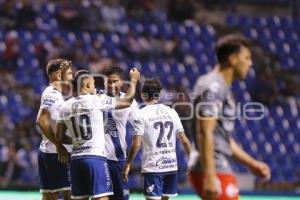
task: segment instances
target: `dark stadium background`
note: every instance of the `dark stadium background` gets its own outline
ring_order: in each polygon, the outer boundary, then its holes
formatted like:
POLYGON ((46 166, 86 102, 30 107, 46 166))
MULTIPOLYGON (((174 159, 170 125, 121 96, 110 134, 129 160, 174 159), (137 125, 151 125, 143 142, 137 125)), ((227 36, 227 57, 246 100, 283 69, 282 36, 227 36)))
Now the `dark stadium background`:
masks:
MULTIPOLYGON (((269 164, 272 171, 272 179, 265 183, 251 176, 247 169, 239 165, 235 165, 243 194, 242 199, 255 199, 255 195, 272 195, 298 198, 300 187, 300 78, 300 12, 300 1, 296 0, 90 0, 63 0, 59 1, 43 0, 0 0, 0 187, 3 191, 0 195, 0 199, 38 199, 38 181, 37 152, 41 136, 35 124, 35 120, 40 101, 40 94, 47 84, 45 69, 46 62, 53 58, 62 57, 72 60, 75 69, 87 69, 99 74, 106 65, 119 65, 127 72, 133 66, 139 68, 143 76, 159 76, 164 88, 163 102, 171 105, 177 102, 190 102, 189 95, 197 78, 213 68, 216 63, 214 48, 217 38, 227 33, 241 33, 253 41, 253 60, 254 64, 246 81, 234 83, 233 90, 237 101, 242 105, 250 101, 262 103, 265 109, 264 118, 258 121, 236 120, 235 136, 246 151, 269 164), (174 98, 176 93, 185 93, 184 98, 174 98), (16 193, 32 189, 33 193, 16 193), (4 192, 10 189, 14 192, 4 192)), ((187 163, 182 147, 178 146, 179 169, 180 175, 179 184, 181 193, 194 194, 186 177, 187 163)), ((141 191, 141 179, 139 174, 140 156, 138 156, 130 180, 130 187, 137 192, 141 191)), ((192 132, 190 121, 186 120, 182 122, 188 135, 192 132)), ((181 116, 188 116, 189 110, 184 107, 176 107, 181 116)), ((198 199, 194 196, 179 195, 178 199, 198 199)), ((267 199, 267 197, 256 197, 258 199, 267 199)), ((136 195, 131 199, 139 199, 136 195)), ((137 94, 137 100, 141 99, 137 94)))

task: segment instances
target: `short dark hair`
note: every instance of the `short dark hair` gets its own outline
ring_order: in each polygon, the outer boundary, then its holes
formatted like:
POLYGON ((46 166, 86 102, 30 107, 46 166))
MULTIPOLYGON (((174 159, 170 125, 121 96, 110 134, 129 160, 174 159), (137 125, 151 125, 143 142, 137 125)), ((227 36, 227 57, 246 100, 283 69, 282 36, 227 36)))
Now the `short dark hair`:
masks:
POLYGON ((142 89, 142 93, 145 94, 144 97, 145 98, 148 100, 157 100, 159 99, 159 95, 162 88, 159 80, 155 78, 146 78, 146 80, 144 82, 142 89))
POLYGON ((123 77, 123 69, 121 67, 117 66, 109 66, 107 67, 106 67, 103 73, 105 73, 103 74, 107 76, 114 75, 119 75, 122 79, 123 77))
POLYGON ((47 75, 51 75, 50 74, 59 70, 60 70, 60 66, 63 61, 66 61, 66 59, 64 59, 58 58, 60 59, 55 59, 51 60, 47 63, 46 70, 47 75))
POLYGON ((228 60, 229 56, 234 53, 238 53, 241 49, 241 47, 245 47, 250 48, 250 44, 248 40, 246 38, 239 34, 230 34, 222 37, 218 40, 216 47, 216 53, 217 59, 220 64, 224 64, 229 61, 228 60))
POLYGON ((76 72, 73 81, 72 79, 73 90, 76 91, 80 88, 77 88, 80 86, 84 78, 86 78, 92 76, 91 72, 90 72, 86 70, 80 70, 76 72), (78 83, 79 79, 80 81, 79 86, 78 83))

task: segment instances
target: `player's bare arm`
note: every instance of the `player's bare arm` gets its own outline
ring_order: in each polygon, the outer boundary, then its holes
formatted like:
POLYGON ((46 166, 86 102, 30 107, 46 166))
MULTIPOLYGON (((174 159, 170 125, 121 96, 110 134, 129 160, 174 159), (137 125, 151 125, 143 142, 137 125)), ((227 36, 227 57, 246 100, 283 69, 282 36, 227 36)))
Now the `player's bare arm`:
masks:
POLYGON ((51 120, 51 115, 49 111, 45 109, 40 109, 37 116, 36 123, 40 128, 42 132, 53 144, 57 145, 58 143, 55 139, 54 131, 52 130, 50 122, 51 120))
POLYGON ((130 106, 134 98, 136 89, 136 86, 140 78, 140 73, 136 68, 132 68, 134 69, 131 69, 129 74, 130 76, 130 85, 128 89, 124 98, 117 98, 116 105, 116 109, 122 109, 130 106))
POLYGON ((178 138, 179 138, 181 142, 188 157, 189 159, 191 151, 192 147, 190 142, 185 133, 186 132, 181 132, 179 133, 178 134, 178 138))
POLYGON ((57 145, 56 150, 57 148, 58 158, 59 162, 63 163, 67 163, 69 159, 69 154, 65 148, 64 149, 63 143, 72 144, 72 140, 67 136, 65 135, 67 128, 64 123, 57 123, 55 135, 55 138, 59 145, 57 145))
POLYGON ((49 111, 48 111, 44 109, 40 109, 36 122, 41 129, 44 135, 55 145, 59 156, 62 156, 63 158, 62 160, 58 159, 61 161, 65 161, 65 157, 66 153, 68 156, 68 153, 66 149, 62 144, 62 143, 57 140, 55 136, 55 134, 50 124, 51 118, 49 111))
POLYGON ((263 162, 259 161, 255 159, 242 149, 236 142, 232 137, 230 141, 230 146, 232 150, 233 154, 233 158, 239 162, 247 166, 253 174, 264 179, 265 180, 269 180, 271 176, 270 169, 268 165, 263 162))
POLYGON ((55 139, 61 144, 65 144, 70 145, 72 144, 72 139, 71 137, 66 135, 65 132, 66 134, 67 129, 66 125, 62 122, 58 122, 60 123, 57 123, 55 135, 55 139))
POLYGON ((217 179, 215 163, 214 156, 214 130, 216 127, 216 119, 214 118, 210 118, 206 117, 208 118, 198 120, 197 131, 198 129, 200 134, 196 134, 196 139, 201 152, 200 153, 203 165, 204 181, 204 189, 206 198, 210 200, 211 199, 215 199, 217 196, 216 179, 217 179))
POLYGON ((132 142, 128 156, 127 161, 123 170, 122 174, 124 181, 128 182, 128 174, 130 170, 130 167, 135 157, 141 146, 142 138, 142 136, 140 135, 134 135, 133 138, 132 142))

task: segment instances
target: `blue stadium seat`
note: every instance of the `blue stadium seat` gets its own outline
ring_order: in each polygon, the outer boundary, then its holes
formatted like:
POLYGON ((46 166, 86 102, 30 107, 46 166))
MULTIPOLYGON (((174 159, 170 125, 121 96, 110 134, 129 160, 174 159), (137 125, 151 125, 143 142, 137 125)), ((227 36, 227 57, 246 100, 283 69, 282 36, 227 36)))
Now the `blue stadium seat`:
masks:
POLYGON ((237 25, 238 23, 238 17, 237 17, 234 15, 227 15, 225 19, 227 25, 233 27, 237 25))
POLYGON ((161 65, 159 65, 158 69, 162 69, 164 73, 169 74, 171 73, 171 68, 169 64, 168 63, 164 63, 161 65))
POLYGON ((130 30, 134 32, 135 34, 140 35, 144 32, 144 29, 143 24, 142 24, 138 22, 129 21, 128 23, 130 30))

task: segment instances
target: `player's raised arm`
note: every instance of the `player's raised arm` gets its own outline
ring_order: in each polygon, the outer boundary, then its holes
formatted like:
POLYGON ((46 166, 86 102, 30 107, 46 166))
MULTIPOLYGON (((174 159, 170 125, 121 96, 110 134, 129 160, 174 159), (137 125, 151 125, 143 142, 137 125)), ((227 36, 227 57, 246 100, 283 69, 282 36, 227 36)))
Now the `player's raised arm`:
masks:
POLYGON ((130 71, 129 76, 130 74, 130 84, 128 89, 124 98, 117 98, 116 102, 116 106, 115 109, 122 109, 130 106, 134 98, 136 90, 136 86, 140 78, 140 73, 136 68, 132 68, 130 71))

